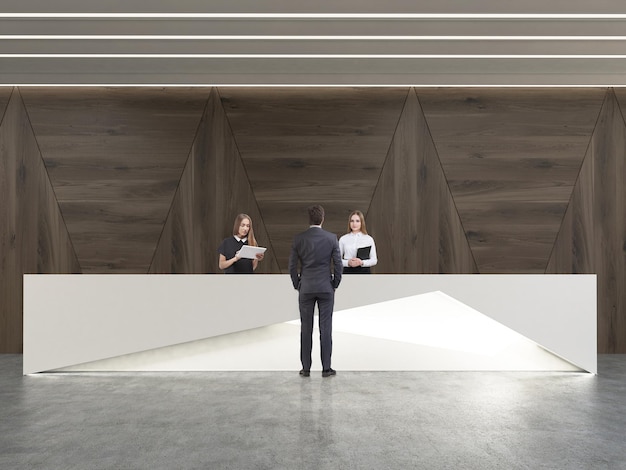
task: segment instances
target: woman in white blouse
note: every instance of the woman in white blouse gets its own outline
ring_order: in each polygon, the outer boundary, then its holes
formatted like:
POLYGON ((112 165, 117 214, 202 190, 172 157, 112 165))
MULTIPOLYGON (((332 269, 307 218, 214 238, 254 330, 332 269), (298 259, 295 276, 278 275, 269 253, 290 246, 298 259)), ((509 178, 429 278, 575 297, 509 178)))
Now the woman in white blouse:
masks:
POLYGON ((339 239, 339 244, 343 267, 343 273, 368 274, 372 271, 369 269, 377 264, 377 257, 375 243, 373 238, 367 234, 365 219, 361 211, 355 210, 349 215, 348 232, 339 239))

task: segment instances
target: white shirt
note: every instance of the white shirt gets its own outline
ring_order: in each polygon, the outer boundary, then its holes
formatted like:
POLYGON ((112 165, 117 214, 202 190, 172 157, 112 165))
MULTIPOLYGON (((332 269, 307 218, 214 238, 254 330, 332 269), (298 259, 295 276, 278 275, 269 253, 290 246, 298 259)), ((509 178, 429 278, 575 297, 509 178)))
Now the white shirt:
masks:
POLYGON ((356 257, 357 251, 360 248, 371 246, 370 255, 370 259, 363 260, 363 267, 371 267, 377 265, 377 254, 374 239, 370 236, 359 232, 355 233, 351 232, 342 236, 339 240, 339 244, 343 267, 348 267, 348 261, 351 259, 356 257))

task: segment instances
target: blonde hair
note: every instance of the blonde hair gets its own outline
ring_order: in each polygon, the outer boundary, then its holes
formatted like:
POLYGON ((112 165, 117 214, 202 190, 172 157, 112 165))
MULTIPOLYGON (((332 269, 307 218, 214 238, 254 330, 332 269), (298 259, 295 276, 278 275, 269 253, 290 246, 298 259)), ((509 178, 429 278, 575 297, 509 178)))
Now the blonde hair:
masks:
POLYGON ((253 246, 258 246, 257 242, 254 235, 252 220, 250 216, 243 213, 241 213, 236 216, 233 229, 233 235, 238 237, 240 224, 244 219, 248 219, 250 224, 250 228, 247 237, 248 241, 248 245, 253 246))
POLYGON ((362 212, 358 210, 355 210, 350 213, 348 220, 348 228, 347 233, 349 233, 352 231, 350 225, 350 221, 353 215, 357 215, 360 219, 361 223, 361 227, 360 231, 367 236, 367 232, 365 218, 362 212))

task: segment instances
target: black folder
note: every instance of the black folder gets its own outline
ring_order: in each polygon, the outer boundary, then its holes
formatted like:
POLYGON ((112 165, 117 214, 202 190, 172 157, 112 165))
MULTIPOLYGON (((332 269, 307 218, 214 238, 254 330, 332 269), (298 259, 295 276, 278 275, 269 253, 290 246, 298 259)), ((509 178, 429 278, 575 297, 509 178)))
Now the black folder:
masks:
POLYGON ((358 258, 362 260, 366 260, 370 259, 370 256, 371 246, 366 246, 368 247, 364 247, 358 248, 356 258, 358 258))

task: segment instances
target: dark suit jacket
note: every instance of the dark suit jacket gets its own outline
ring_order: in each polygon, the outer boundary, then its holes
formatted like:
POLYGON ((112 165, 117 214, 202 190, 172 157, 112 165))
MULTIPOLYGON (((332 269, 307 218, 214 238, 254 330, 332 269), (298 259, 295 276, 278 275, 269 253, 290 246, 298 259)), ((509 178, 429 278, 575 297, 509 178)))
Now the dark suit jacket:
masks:
POLYGON ((293 285, 297 289, 302 293, 324 293, 333 292, 340 284, 342 273, 342 267, 340 251, 336 235, 324 230, 320 227, 310 227, 309 229, 295 236, 293 242, 289 262, 289 270, 293 285), (334 276, 331 272, 331 262, 332 261, 334 276))

